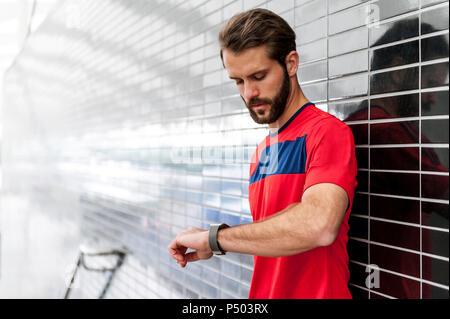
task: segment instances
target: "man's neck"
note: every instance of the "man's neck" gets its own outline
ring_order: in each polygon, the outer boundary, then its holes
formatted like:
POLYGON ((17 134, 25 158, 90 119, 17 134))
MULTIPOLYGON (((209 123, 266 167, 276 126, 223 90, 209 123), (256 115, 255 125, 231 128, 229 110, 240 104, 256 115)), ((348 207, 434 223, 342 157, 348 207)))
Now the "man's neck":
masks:
POLYGON ((270 133, 274 133, 286 123, 302 106, 309 102, 309 101, 304 95, 300 87, 297 85, 293 87, 289 96, 285 110, 282 115, 278 119, 278 120, 274 122, 269 124, 270 133))
POLYGON ((398 108, 397 103, 398 103, 397 99, 393 98, 389 99, 381 99, 377 101, 375 105, 370 105, 373 106, 378 106, 385 110, 388 114, 389 115, 394 117, 398 116, 397 111, 398 108))

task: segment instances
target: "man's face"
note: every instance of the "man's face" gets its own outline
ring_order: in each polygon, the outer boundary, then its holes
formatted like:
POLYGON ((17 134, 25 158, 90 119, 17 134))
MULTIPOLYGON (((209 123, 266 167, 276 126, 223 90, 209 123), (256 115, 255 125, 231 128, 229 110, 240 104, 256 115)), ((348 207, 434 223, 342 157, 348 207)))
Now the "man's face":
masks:
POLYGON ((235 80, 242 99, 249 111, 250 115, 255 122, 259 124, 267 124, 275 122, 284 112, 290 92, 290 80, 286 70, 275 60, 269 58, 264 47, 260 46, 255 48, 247 49, 237 55, 228 50, 223 50, 223 59, 224 65, 228 72, 230 78, 235 80))
MULTIPOLYGON (((442 64, 436 64, 427 67, 427 68, 422 70, 421 87, 424 88, 436 87, 445 85, 445 83, 448 83, 447 76, 448 78, 448 67, 442 64)), ((436 92, 427 92, 422 94, 422 109, 426 111, 430 111, 432 107, 437 101, 436 92)))

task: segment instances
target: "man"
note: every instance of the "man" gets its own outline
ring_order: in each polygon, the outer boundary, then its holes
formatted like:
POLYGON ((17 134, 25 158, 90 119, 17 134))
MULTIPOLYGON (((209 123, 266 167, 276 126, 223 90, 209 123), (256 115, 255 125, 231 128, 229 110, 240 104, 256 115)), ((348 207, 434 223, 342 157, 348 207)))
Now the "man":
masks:
POLYGON ((351 298, 347 284, 349 279, 347 245, 348 220, 356 184, 356 164, 353 136, 350 129, 341 121, 315 107, 303 94, 297 79, 299 57, 296 51, 295 32, 281 17, 267 10, 255 9, 233 17, 221 31, 219 37, 223 64, 231 79, 235 80, 241 96, 255 122, 269 125, 270 133, 259 145, 253 157, 250 170, 249 200, 254 223, 235 226, 212 226, 210 230, 192 228, 179 234, 168 247, 170 254, 183 268, 189 262, 210 258, 214 253, 234 252, 254 255, 254 269, 249 298, 351 298), (187 253, 188 248, 195 250, 187 253))

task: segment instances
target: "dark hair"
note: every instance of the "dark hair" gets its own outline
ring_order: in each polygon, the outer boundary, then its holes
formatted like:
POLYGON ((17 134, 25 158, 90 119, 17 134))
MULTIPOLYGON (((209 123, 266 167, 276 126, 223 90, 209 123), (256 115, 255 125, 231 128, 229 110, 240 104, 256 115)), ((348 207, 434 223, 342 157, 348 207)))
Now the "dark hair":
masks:
POLYGON ((247 49, 265 45, 269 58, 276 60, 284 67, 286 57, 291 51, 296 50, 296 34, 286 21, 276 14, 268 10, 258 8, 238 14, 232 17, 219 33, 219 40, 221 48, 221 57, 223 61, 223 50, 227 49, 234 53, 239 53, 247 49))
MULTIPOLYGON (((371 63, 371 70, 374 71, 396 66, 396 61, 401 61, 401 65, 405 65, 419 62, 419 54, 420 54, 423 61, 439 58, 448 57, 449 50, 449 46, 444 36, 441 35, 408 42, 379 49, 374 51, 371 63), (421 52, 419 53, 419 41, 421 41, 421 52)), ((380 37, 373 45, 373 47, 379 46, 390 43, 416 37, 419 33, 419 27, 424 35, 437 31, 432 25, 425 23, 419 24, 419 18, 404 20, 397 22, 380 37)), ((389 72, 384 72, 373 75, 371 79, 372 94, 384 93, 388 86, 392 83, 389 72)), ((410 89, 414 88, 419 77, 418 68, 409 68, 405 77, 406 82, 402 84, 403 89, 410 89)))
MULTIPOLYGON (((383 49, 375 50, 372 61, 371 68, 373 70, 381 69, 390 66, 395 57, 401 57, 406 65, 407 64, 418 62, 418 54, 419 46, 418 41, 412 41, 403 45, 391 46, 383 49)), ((421 29, 421 34, 427 34, 437 31, 432 25, 425 23, 419 24, 418 18, 413 19, 398 21, 375 42, 373 46, 377 46, 402 40, 415 37, 419 34, 419 26, 421 29)), ((437 36, 439 37, 434 37, 422 39, 421 52, 422 60, 428 60, 434 58, 439 58, 448 57, 449 49, 448 44, 444 36, 437 36)))

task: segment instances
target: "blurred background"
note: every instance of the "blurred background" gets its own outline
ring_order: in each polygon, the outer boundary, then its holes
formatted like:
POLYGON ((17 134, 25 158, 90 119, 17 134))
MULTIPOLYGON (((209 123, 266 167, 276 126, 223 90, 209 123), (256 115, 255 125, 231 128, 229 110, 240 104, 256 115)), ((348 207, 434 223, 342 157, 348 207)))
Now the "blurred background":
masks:
POLYGON ((233 298, 247 298, 253 269, 253 256, 232 253, 179 268, 167 253, 167 246, 176 234, 188 227, 209 228, 209 223, 224 222, 233 225, 252 222, 248 201, 249 162, 256 146, 268 133, 267 128, 254 124, 221 63, 217 35, 223 23, 236 13, 256 7, 268 8, 284 17, 296 32, 301 64, 298 77, 307 97, 322 109, 345 121, 353 130, 357 147, 359 184, 351 217, 348 248, 350 257, 350 288, 354 298, 448 298, 449 249, 448 198, 448 1, 430 0, 103 0, 0 0, 0 141, 1 145, 0 272, 0 298, 233 298), (376 264, 381 272, 379 285, 367 285, 368 265, 376 264))

